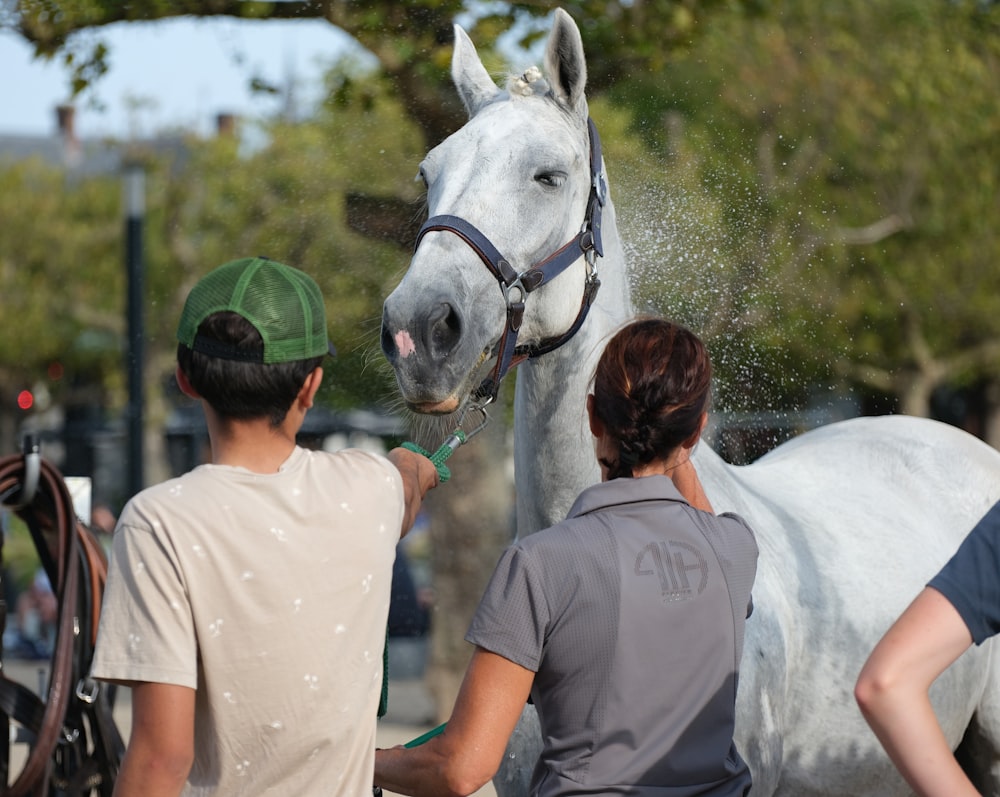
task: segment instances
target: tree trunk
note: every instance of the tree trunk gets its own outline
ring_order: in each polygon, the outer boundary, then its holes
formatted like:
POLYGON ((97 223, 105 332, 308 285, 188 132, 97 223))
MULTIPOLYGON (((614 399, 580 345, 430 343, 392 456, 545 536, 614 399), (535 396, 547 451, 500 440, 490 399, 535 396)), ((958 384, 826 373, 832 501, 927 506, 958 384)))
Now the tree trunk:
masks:
POLYGON ((431 623, 431 652, 427 683, 436 703, 440 721, 447 720, 473 648, 463 639, 472 615, 500 554, 514 537, 513 489, 510 474, 507 430, 502 409, 495 406, 490 426, 459 449, 447 462, 453 477, 430 493, 425 504, 430 515, 431 555, 435 601, 431 623))
POLYGON ((899 406, 901 414, 925 418, 931 416, 931 396, 936 383, 935 379, 929 374, 918 372, 905 374, 897 380, 895 392, 899 400, 899 406))

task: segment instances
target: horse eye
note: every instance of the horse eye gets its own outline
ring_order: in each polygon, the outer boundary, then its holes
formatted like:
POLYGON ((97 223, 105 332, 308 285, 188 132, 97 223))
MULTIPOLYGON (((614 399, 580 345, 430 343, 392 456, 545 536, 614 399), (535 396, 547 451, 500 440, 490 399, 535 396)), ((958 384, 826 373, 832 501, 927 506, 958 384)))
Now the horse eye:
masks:
POLYGON ((426 190, 428 187, 428 181, 423 165, 419 169, 418 174, 414 177, 415 181, 421 182, 426 190))
POLYGON ((554 188, 558 188, 565 182, 566 176, 565 174, 558 172, 542 172, 536 175, 536 181, 544 186, 554 188))

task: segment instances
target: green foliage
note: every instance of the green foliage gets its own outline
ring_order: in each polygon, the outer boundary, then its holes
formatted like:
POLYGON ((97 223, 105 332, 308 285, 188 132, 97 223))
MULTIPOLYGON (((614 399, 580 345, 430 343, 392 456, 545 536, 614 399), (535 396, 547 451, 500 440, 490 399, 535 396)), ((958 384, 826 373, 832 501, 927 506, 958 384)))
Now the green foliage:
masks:
MULTIPOLYGON (((935 385, 988 382, 1000 363, 997 207, 1000 185, 1000 77, 1000 7, 997 3, 891 0, 740 2, 736 0, 662 0, 640 3, 581 0, 563 5, 580 24, 588 57, 588 91, 604 140, 622 223, 641 277, 636 287, 640 302, 681 318, 708 338, 723 379, 723 403, 734 408, 796 406, 809 400, 810 384, 849 382, 862 389, 911 396, 904 409, 922 412, 935 385)), ((169 340, 179 295, 201 270, 232 255, 259 250, 318 272, 339 307, 331 310, 343 356, 334 369, 344 369, 331 401, 346 402, 380 380, 374 358, 377 301, 405 261, 399 251, 361 239, 346 229, 341 198, 347 190, 417 199, 409 180, 422 151, 462 121, 448 78, 452 19, 465 9, 457 0, 359 4, 214 0, 112 2, 108 0, 20 0, 15 6, 21 33, 43 53, 67 53, 76 68, 88 63, 69 35, 117 21, 189 15, 276 18, 323 17, 352 35, 380 59, 385 73, 370 80, 344 70, 331 75, 329 103, 317 125, 272 127, 268 149, 246 156, 226 142, 198 142, 185 164, 153 167, 152 178, 165 203, 150 213, 162 227, 163 248, 150 250, 155 335, 169 340)), ((464 16, 490 69, 502 66, 490 46, 503 36, 529 47, 544 35, 551 6, 531 1, 482 7, 464 16)), ((92 67, 98 75, 103 54, 95 49, 92 67)))
MULTIPOLYGON (((18 594, 30 587, 36 571, 40 566, 40 560, 30 531, 24 522, 12 513, 4 514, 4 510, 0 510, 2 514, 4 577, 12 582, 5 586, 18 594)), ((12 613, 14 606, 9 606, 8 611, 12 613)))
POLYGON ((97 381, 117 368, 121 355, 121 300, 124 275, 121 265, 120 239, 122 228, 117 181, 107 178, 74 179, 59 168, 34 160, 0 164, 0 218, 4 219, 0 240, 0 312, 4 320, 4 344, 0 349, 0 398, 7 413, 13 408, 13 396, 21 389, 44 385, 56 398, 65 397, 81 372, 91 374, 97 381), (59 363, 62 367, 50 370, 51 363, 59 363))
MULTIPOLYGON (((343 197, 352 190, 411 197, 418 215, 420 192, 413 178, 425 145, 419 131, 378 81, 366 86, 361 82, 312 122, 294 125, 277 120, 263 125, 254 138, 264 142, 258 149, 245 153, 234 136, 205 140, 169 137, 130 146, 131 157, 143 160, 146 176, 146 213, 143 234, 144 311, 148 400, 163 403, 163 388, 173 376, 176 321, 187 290, 203 273, 226 260, 262 253, 299 267, 316 276, 326 295, 331 333, 340 355, 328 365, 321 402, 343 408, 385 404, 395 392, 378 347, 381 303, 406 265, 408 253, 393 245, 372 242, 347 228, 343 197)), ((17 391, 47 380, 48 364, 57 359, 66 369, 62 379, 49 385, 57 399, 67 399, 65 385, 88 390, 87 398, 113 413, 125 405, 123 350, 125 319, 124 224, 120 173, 87 177, 33 160, 0 164, 0 213, 5 221, 0 239, 0 314, 5 320, 5 344, 0 349, 0 393, 9 414, 17 391)), ((163 421, 162 411, 150 410, 151 422, 163 421)))
MULTIPOLYGON (((995 5, 868 0, 827 4, 788 0, 770 5, 767 16, 751 18, 739 10, 715 16, 696 43, 661 75, 617 85, 611 96, 636 111, 635 127, 652 149, 665 155, 686 149, 721 216, 727 267, 736 279, 717 281, 721 324, 727 320, 736 337, 778 368, 764 384, 774 385, 788 368, 808 379, 845 377, 857 385, 901 395, 905 410, 926 413, 931 390, 943 383, 989 379, 1000 363, 1000 278, 996 224, 1000 186, 1000 70, 996 37, 982 37, 983 27, 996 26, 995 5)), ((803 397, 792 384, 784 384, 778 403, 794 403, 803 397)), ((749 398, 761 383, 760 374, 745 387, 749 398)))
MULTIPOLYGON (((617 0, 575 0, 558 4, 579 23, 587 52, 588 83, 591 94, 599 93, 619 83, 659 74, 669 65, 677 53, 686 49, 698 38, 705 23, 721 11, 736 8, 749 16, 756 16, 766 4, 754 1, 726 0, 647 0, 643 2, 621 2, 617 0)), ((509 4, 526 17, 534 17, 534 24, 522 18, 522 23, 528 31, 526 39, 543 35, 548 27, 546 19, 555 4, 536 0, 509 4)))
MULTIPOLYGON (((233 141, 221 140, 195 144, 184 170, 172 177, 167 191, 172 248, 184 256, 187 283, 172 286, 176 292, 212 267, 233 258, 251 254, 266 255, 304 269, 316 278, 326 295, 331 332, 340 355, 329 367, 322 399, 339 407, 379 404, 392 392, 378 347, 382 300, 407 261, 407 254, 393 245, 375 243, 349 230, 345 220, 344 195, 357 190, 387 194, 410 194, 416 203, 419 194, 413 180, 423 139, 398 107, 374 85, 358 92, 363 99, 338 103, 314 122, 300 124, 272 123, 264 128, 268 146, 248 155, 241 154, 233 141)), ((184 290, 175 293, 172 307, 179 307, 184 290)), ((172 320, 165 320, 164 333, 173 334, 172 320)))
MULTIPOLYGON (((384 71, 402 91, 401 96, 434 142, 461 121, 460 109, 451 92, 448 79, 453 23, 459 16, 466 26, 475 25, 474 37, 489 68, 505 66, 490 53, 501 35, 527 48, 546 31, 553 4, 534 1, 467 5, 463 0, 371 0, 362 4, 286 0, 277 3, 241 0, 14 0, 10 15, 20 34, 44 57, 60 54, 71 71, 74 95, 84 90, 105 73, 108 53, 98 34, 83 40, 73 35, 82 30, 98 31, 102 26, 120 22, 150 21, 182 16, 203 17, 223 16, 241 19, 325 19, 348 33, 378 58, 384 71)), ((734 6, 754 15, 767 5, 757 0, 661 0, 625 3, 618 0, 576 0, 562 5, 580 23, 587 48, 590 91, 596 95, 615 82, 661 71, 676 50, 688 47, 709 15, 734 6)))

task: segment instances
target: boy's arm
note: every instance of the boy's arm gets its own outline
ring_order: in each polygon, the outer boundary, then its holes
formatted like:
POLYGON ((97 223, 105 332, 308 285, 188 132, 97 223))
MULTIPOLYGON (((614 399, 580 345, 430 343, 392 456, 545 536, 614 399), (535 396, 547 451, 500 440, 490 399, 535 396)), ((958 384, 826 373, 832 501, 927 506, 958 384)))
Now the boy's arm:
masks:
POLYGON ((404 448, 400 447, 391 450, 387 456, 401 474, 404 488, 405 510, 401 530, 401 538, 409 531, 415 521, 420 509, 422 501, 427 492, 439 484, 439 475, 433 463, 426 457, 404 448))
POLYGON ((194 760, 195 689, 169 684, 142 682, 131 682, 132 720, 131 735, 114 790, 114 797, 177 797, 182 791, 194 760))

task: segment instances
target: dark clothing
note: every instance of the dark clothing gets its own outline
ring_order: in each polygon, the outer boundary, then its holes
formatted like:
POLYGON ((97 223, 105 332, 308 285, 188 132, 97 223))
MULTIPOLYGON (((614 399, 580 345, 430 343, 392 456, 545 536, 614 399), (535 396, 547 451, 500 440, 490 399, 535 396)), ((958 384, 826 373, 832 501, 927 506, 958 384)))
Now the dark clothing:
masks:
POLYGON ((967 625, 974 641, 977 645, 1000 632, 1000 501, 991 508, 966 537, 953 557, 927 585, 942 593, 955 607, 967 625))
POLYGON ((532 780, 532 795, 632 795, 639 797, 743 796, 750 788, 750 774, 733 741, 736 693, 745 622, 759 552, 751 530, 738 515, 717 516, 691 508, 666 476, 613 480, 587 489, 579 496, 566 521, 516 542, 501 558, 471 625, 466 639, 537 673, 531 693, 540 719, 544 748, 532 780))
POLYGON ((388 620, 388 636, 393 637, 418 637, 426 635, 429 629, 429 612, 419 604, 415 583, 412 576, 407 555, 402 546, 397 545, 396 556, 393 567, 391 596, 388 620))

